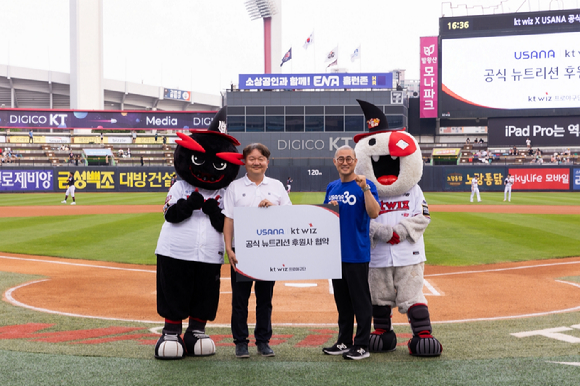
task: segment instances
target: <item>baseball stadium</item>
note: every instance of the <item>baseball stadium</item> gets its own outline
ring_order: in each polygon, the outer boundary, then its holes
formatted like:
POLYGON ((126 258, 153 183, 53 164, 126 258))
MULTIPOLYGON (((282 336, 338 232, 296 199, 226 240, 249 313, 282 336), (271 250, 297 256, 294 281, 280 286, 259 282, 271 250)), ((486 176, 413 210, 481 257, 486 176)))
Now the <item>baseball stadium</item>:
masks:
MULTIPOLYGON (((191 384, 244 385, 394 384, 411 385, 577 385, 580 374, 580 106, 576 82, 580 82, 578 56, 570 53, 580 31, 579 8, 480 13, 451 4, 450 13, 439 17, 439 36, 421 37, 420 80, 405 80, 403 70, 362 73, 331 71, 320 74, 285 74, 283 65, 293 58, 281 49, 281 11, 289 2, 253 0, 244 2, 251 19, 262 19, 264 26, 264 73, 239 74, 238 82, 218 95, 103 79, 102 61, 87 62, 81 46, 98 46, 102 0, 71 0, 71 74, 0 64, 0 292, 0 384, 5 385, 123 385, 191 384), (316 278, 279 279, 273 286, 270 345, 276 355, 261 356, 252 332, 256 324, 256 297, 249 296, 249 358, 238 356, 232 333, 233 276, 227 255, 218 275, 219 299, 215 319, 207 321, 204 333, 212 343, 211 355, 187 353, 176 360, 164 360, 158 349, 169 319, 158 314, 160 284, 156 246, 168 223, 175 183, 194 186, 184 202, 214 181, 203 169, 194 154, 215 155, 233 180, 245 177, 242 149, 259 141, 271 150, 266 177, 288 183, 288 194, 293 207, 322 205, 328 184, 339 177, 335 154, 344 144, 353 147, 360 164, 369 147, 388 135, 388 158, 400 158, 396 172, 401 181, 409 174, 405 157, 415 157, 419 173, 413 187, 424 194, 422 215, 430 219, 421 237, 426 258, 421 293, 429 307, 430 331, 442 347, 433 355, 417 355, 408 342, 416 338, 413 317, 393 307, 390 323, 397 342, 392 350, 374 350, 364 361, 326 353, 323 349, 337 343, 339 316, 332 277, 323 268, 316 278), (362 101, 372 104, 384 126, 374 127, 362 101), (195 186, 182 171, 184 159, 194 164, 187 169, 198 180, 195 186), (223 140, 230 150, 213 146, 223 140)), ((222 190, 215 190, 185 217, 214 219, 221 214, 204 207, 208 201, 219 201, 222 190)), ((339 257, 320 256, 328 266, 341 263, 339 257)), ((279 261, 271 242, 265 257, 279 261)), ((291 220, 265 216, 269 224, 291 220)), ((376 165, 384 156, 371 156, 368 164, 376 165)), ((376 185, 384 184, 387 176, 377 177, 376 185)), ((310 227, 321 218, 309 217, 310 227)))

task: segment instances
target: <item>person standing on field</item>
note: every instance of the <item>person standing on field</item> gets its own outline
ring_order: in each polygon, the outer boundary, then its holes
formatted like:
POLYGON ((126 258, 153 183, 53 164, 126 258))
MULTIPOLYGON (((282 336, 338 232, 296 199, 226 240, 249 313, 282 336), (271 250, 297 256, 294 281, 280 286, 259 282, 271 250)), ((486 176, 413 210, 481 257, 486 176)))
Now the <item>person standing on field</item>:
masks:
POLYGON ((254 143, 243 148, 243 157, 247 175, 232 182, 227 188, 224 199, 224 208, 222 212, 225 216, 223 232, 226 250, 231 266, 232 305, 231 328, 235 346, 235 355, 239 358, 246 358, 250 356, 248 349, 248 326, 247 322, 249 299, 253 285, 256 299, 256 322, 254 333, 258 353, 265 357, 272 357, 276 355, 269 345, 272 334, 271 316, 272 312, 272 298, 275 281, 259 281, 243 280, 237 272, 235 268, 238 262, 234 247, 234 207, 257 207, 266 209, 271 206, 284 205, 292 205, 288 195, 282 183, 265 175, 269 163, 270 151, 264 144, 254 143))
POLYGON ((71 195, 73 201, 70 205, 76 205, 75 196, 75 192, 74 177, 72 172, 69 172, 69 175, 67 179, 67 183, 68 187, 65 193, 65 199, 60 202, 66 205, 69 194, 71 195))
POLYGON ((508 174, 504 181, 505 188, 504 191, 504 203, 506 200, 506 196, 507 198, 509 203, 511 200, 511 196, 512 186, 514 183, 514 177, 509 174, 508 172, 508 174))
POLYGON ((478 185, 478 180, 477 176, 475 176, 472 178, 471 185, 471 193, 470 202, 473 202, 473 199, 474 195, 477 195, 477 201, 480 202, 481 202, 481 200, 478 185))
POLYGON ((372 318, 372 304, 368 278, 371 255, 370 228, 370 220, 378 217, 380 210, 378 194, 375 184, 363 175, 358 175, 354 172, 357 162, 354 150, 350 146, 346 145, 337 149, 333 161, 340 178, 329 183, 327 187, 324 204, 339 205, 340 223, 342 278, 332 280, 333 291, 338 314, 338 323, 339 331, 337 341, 333 346, 323 348, 323 352, 328 355, 342 355, 344 359, 358 360, 370 357, 368 349, 370 337, 372 318), (356 334, 353 341, 354 320, 356 316, 357 326, 356 334))

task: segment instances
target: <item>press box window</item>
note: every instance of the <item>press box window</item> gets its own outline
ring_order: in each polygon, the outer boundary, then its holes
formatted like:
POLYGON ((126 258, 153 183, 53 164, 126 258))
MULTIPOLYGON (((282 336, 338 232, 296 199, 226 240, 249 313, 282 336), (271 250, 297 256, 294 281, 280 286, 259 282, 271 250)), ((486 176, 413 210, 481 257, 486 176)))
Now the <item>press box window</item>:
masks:
POLYGON ((344 117, 342 116, 325 116, 325 131, 328 132, 339 132, 344 131, 344 117))
POLYGON ((246 119, 246 132, 263 132, 264 130, 264 116, 247 116, 246 119))
POLYGON ((362 116, 345 116, 345 131, 354 132, 363 132, 365 131, 364 122, 364 117, 362 116))
POLYGON ((286 131, 289 132, 304 132, 305 130, 305 123, 304 116, 286 116, 285 119, 286 127, 286 131))
POLYGON ((305 119, 305 131, 307 132, 320 131, 324 131, 324 117, 322 116, 306 116, 305 119))
POLYGON ((283 132, 284 130, 284 117, 282 116, 266 116, 266 131, 269 132, 283 132))
POLYGON ((241 132, 245 131, 245 117, 243 116, 232 116, 228 115, 227 118, 227 128, 229 132, 241 132))

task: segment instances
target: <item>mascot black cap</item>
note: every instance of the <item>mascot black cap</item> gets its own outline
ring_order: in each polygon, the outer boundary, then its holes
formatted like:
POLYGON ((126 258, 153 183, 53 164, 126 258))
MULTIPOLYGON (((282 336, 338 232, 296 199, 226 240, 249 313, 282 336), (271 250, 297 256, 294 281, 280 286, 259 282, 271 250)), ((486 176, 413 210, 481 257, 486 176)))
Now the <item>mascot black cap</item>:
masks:
POLYGON ((355 143, 358 143, 359 140, 370 135, 387 132, 394 131, 405 131, 405 127, 389 128, 386 116, 384 114, 381 109, 376 106, 375 105, 365 101, 356 99, 363 111, 365 117, 365 121, 367 125, 369 132, 355 135, 354 138, 355 143))

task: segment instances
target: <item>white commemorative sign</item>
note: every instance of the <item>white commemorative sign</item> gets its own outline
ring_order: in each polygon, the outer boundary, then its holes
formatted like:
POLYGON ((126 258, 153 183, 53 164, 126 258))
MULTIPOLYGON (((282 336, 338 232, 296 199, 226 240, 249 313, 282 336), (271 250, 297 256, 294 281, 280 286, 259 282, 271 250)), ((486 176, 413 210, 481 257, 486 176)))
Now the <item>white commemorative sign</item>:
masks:
POLYGON ((281 280, 329 279, 342 277, 341 268, 340 233, 338 208, 330 205, 296 205, 294 206, 276 206, 265 208, 235 207, 234 212, 234 228, 235 250, 238 263, 236 268, 238 272, 252 279, 273 281, 281 280))

